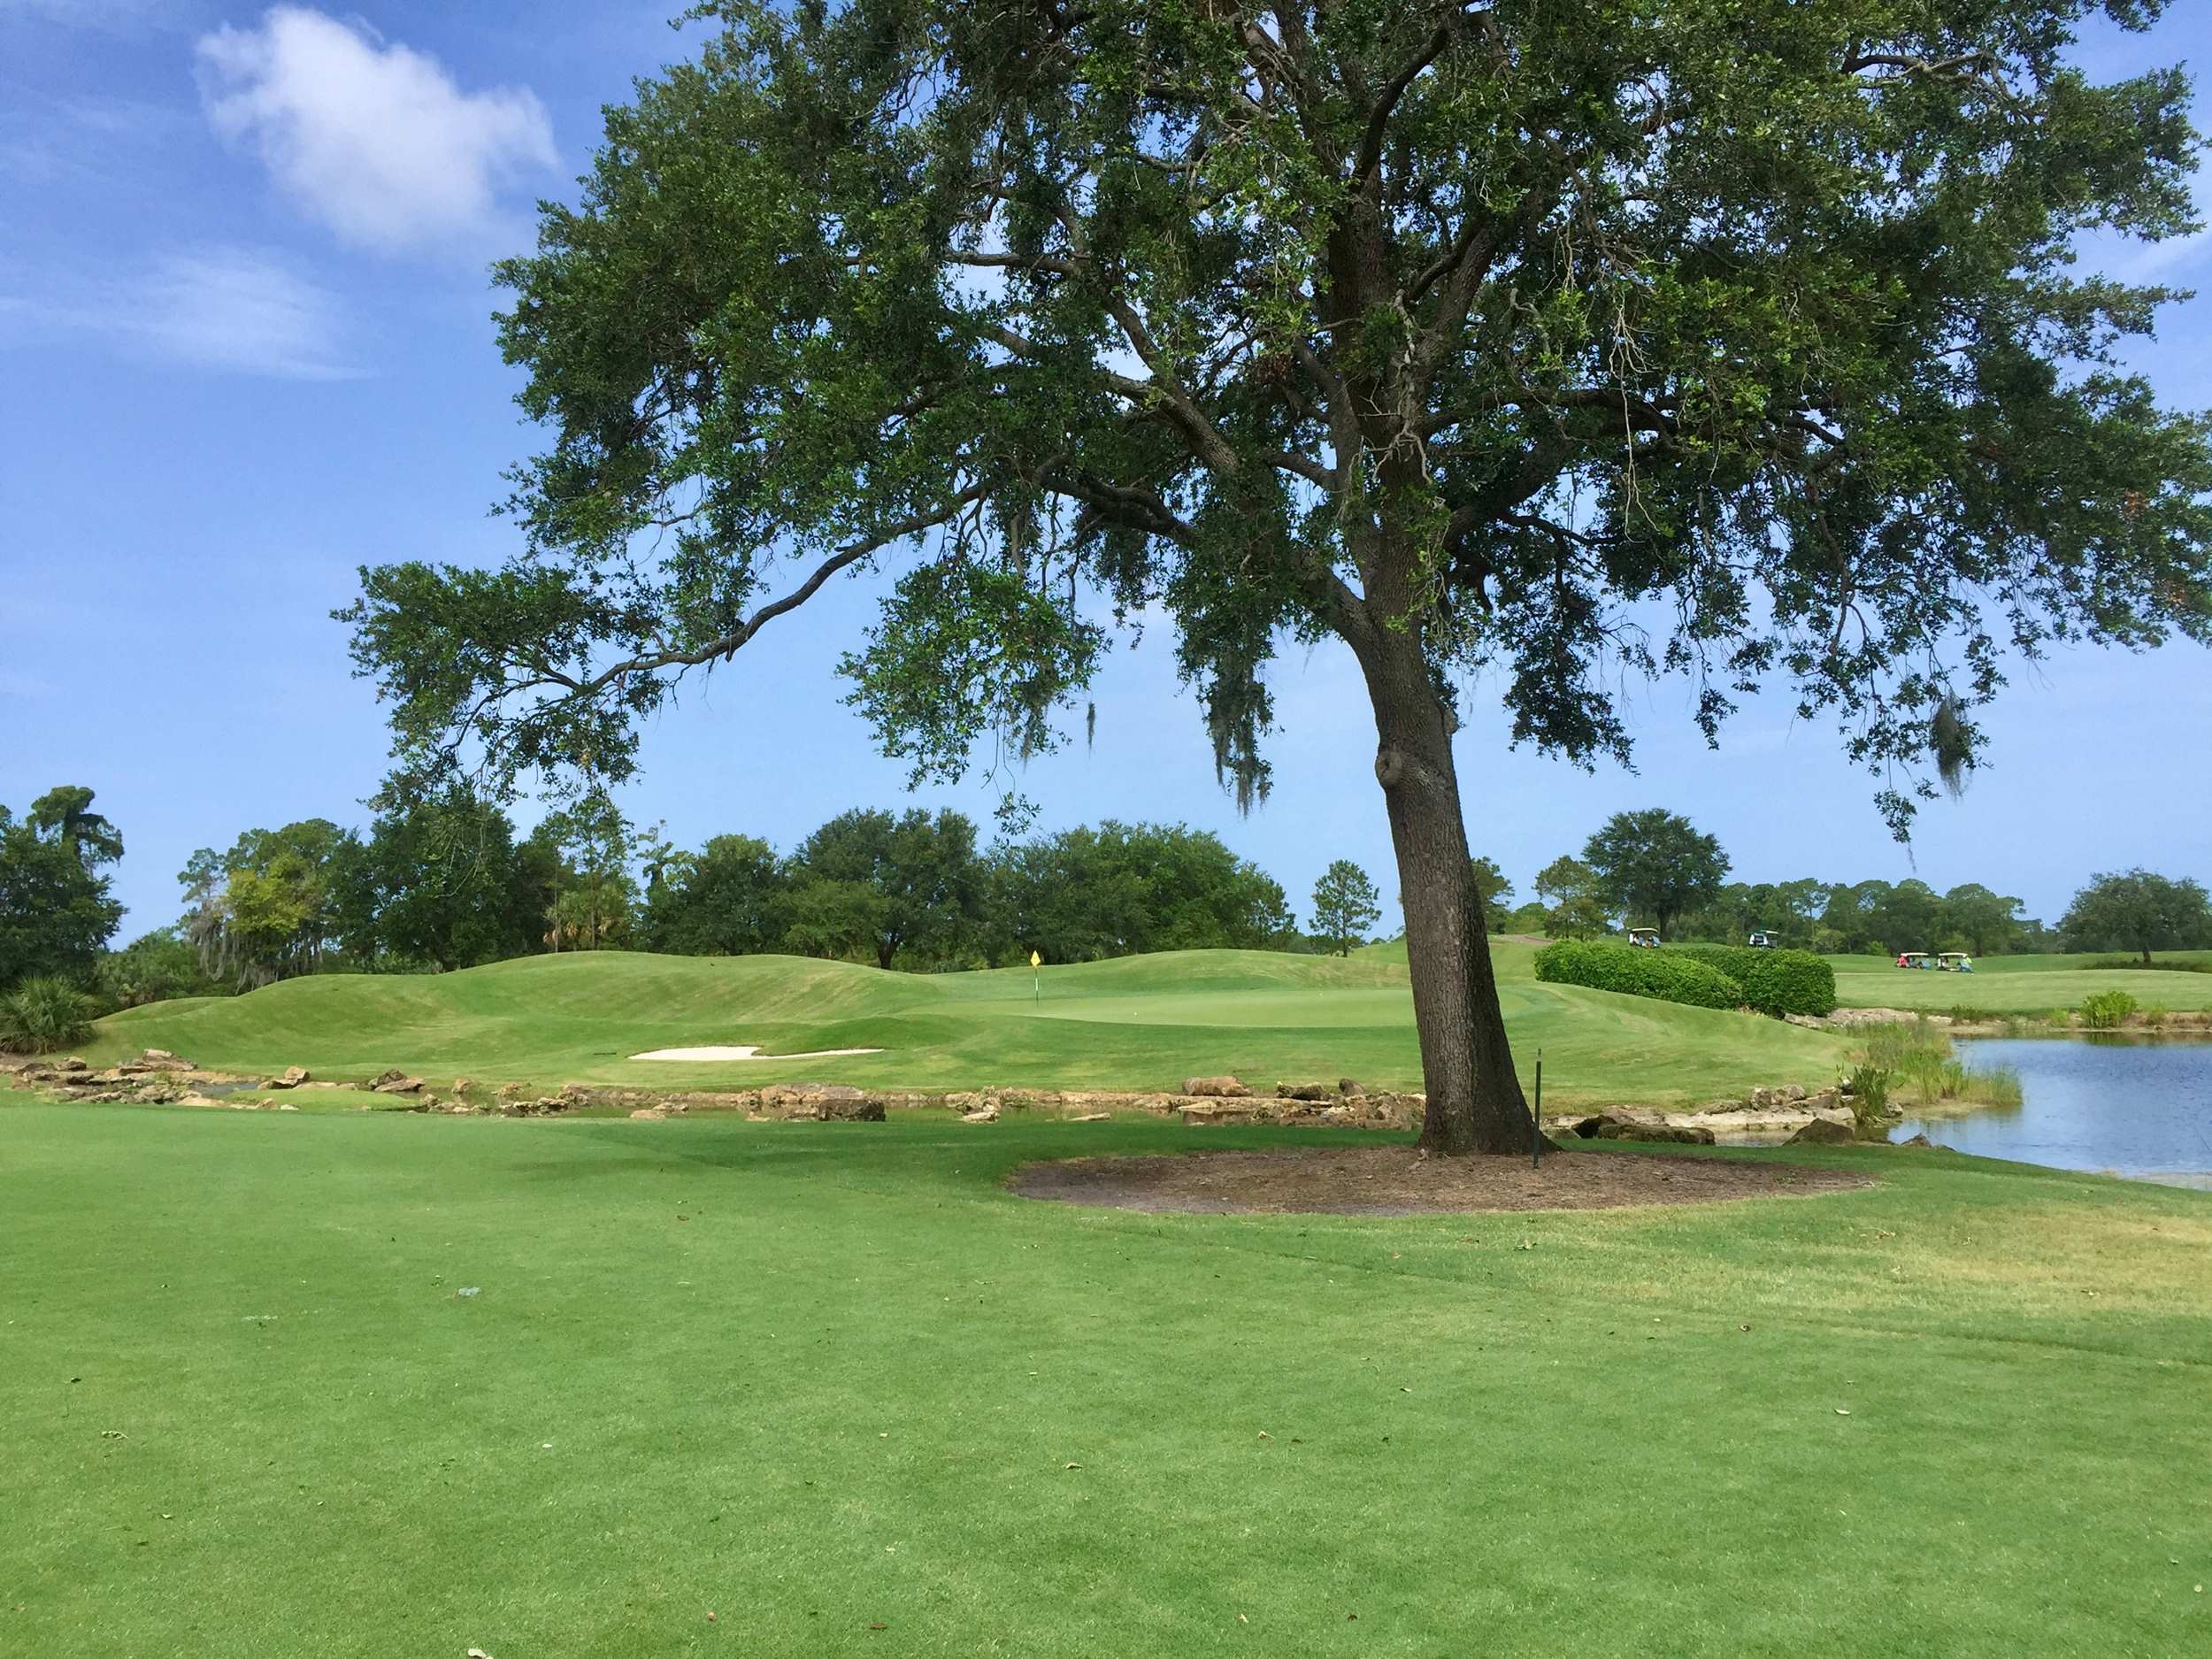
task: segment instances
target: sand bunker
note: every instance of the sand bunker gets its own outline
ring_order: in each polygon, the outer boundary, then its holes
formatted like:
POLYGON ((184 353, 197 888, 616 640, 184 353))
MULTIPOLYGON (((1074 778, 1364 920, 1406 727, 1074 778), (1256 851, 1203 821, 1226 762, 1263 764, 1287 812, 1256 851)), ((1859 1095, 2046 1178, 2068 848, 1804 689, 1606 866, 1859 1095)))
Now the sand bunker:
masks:
POLYGON ((699 1046, 663 1048, 629 1056, 633 1061, 690 1063, 711 1063, 762 1060, 796 1060, 880 1054, 881 1049, 870 1048, 843 1048, 786 1055, 764 1054, 757 1045, 737 1046, 699 1046))

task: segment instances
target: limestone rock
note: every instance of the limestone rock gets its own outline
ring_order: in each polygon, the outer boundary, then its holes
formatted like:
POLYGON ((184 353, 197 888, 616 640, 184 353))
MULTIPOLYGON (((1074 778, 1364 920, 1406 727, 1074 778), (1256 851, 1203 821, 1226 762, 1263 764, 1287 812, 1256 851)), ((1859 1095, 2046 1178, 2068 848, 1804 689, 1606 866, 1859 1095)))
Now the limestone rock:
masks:
POLYGON ((961 1120, 965 1123, 987 1123, 998 1121, 1000 1111, 995 1107, 987 1106, 963 1114, 961 1120))
POLYGON ((457 1096, 464 1095, 480 1087, 475 1079, 465 1077, 456 1078, 452 1087, 454 1094, 457 1096))
POLYGON ((1112 1114, 1106 1111, 1095 1111, 1068 1118, 1064 1121, 1079 1123, 1088 1123, 1107 1121, 1110 1120, 1112 1114))
POLYGON ((1816 1118, 1797 1130, 1786 1144, 1848 1144, 1856 1139, 1855 1132, 1850 1125, 1832 1118, 1816 1118))
POLYGON ((885 1121, 886 1112, 882 1102, 851 1086, 808 1083, 767 1087, 761 1091, 762 1107, 770 1116, 788 1120, 834 1121, 885 1121))
POLYGON ((287 1067, 281 1076, 267 1079, 261 1085, 266 1090, 287 1090, 295 1088, 310 1080, 310 1073, 306 1069, 297 1066, 287 1067))
POLYGON ((664 1110, 655 1107, 646 1107, 632 1110, 628 1117, 633 1120, 653 1121, 664 1121, 668 1114, 664 1110))
POLYGON ((1624 1125, 1611 1138, 1632 1141, 1709 1145, 1717 1144, 1715 1133, 1709 1127, 1683 1125, 1662 1123, 1624 1125))
POLYGON ((1279 1099, 1312 1102, 1331 1102, 1337 1099, 1340 1091, 1328 1083, 1281 1083, 1277 1086, 1276 1094, 1279 1099))
POLYGON ((148 1048, 136 1060, 124 1062, 119 1069, 127 1072, 139 1073, 152 1071, 189 1071, 196 1069, 191 1062, 180 1059, 169 1051, 148 1048))
POLYGON ((1189 1077, 1184 1080, 1181 1092, 1186 1095, 1212 1098, 1248 1098, 1252 1091, 1233 1076, 1189 1077))
POLYGON ((1916 1133, 1904 1141, 1894 1143, 1901 1148, 1920 1149, 1932 1149, 1935 1144, 1924 1133, 1916 1133))
POLYGON ((419 1092, 423 1087, 423 1079, 418 1077, 411 1077, 398 1069, 390 1069, 378 1075, 370 1084, 371 1092, 381 1094, 407 1094, 419 1092))

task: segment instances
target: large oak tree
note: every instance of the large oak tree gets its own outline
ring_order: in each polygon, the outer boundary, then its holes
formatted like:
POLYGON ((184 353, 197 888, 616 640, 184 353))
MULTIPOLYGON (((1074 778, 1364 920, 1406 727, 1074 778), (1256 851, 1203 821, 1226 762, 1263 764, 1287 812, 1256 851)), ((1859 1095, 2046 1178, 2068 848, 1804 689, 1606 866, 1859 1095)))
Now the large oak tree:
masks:
POLYGON ((1269 657, 1283 641, 1342 641, 1365 678, 1405 905, 1432 1150, 1526 1148, 1532 1133, 1499 1013, 1463 822, 1500 810, 1479 757, 1463 784, 1452 739, 1475 670, 1503 691, 1515 739, 1578 760, 1629 750, 1619 698, 1640 675, 1681 674, 1709 733, 1757 686, 1838 724, 1901 828, 1929 772, 1970 764, 2006 657, 2074 638, 2136 646, 2209 631, 2206 425, 2163 411, 2112 355, 2166 296, 2079 274, 2068 256, 2082 231, 2169 236, 2188 227, 2189 87, 2177 71, 2096 86, 2067 64, 2082 19, 2147 27, 2161 0, 1371 0, 1248 8, 1198 0, 877 0, 774 5, 709 4, 718 36, 613 111, 579 204, 546 207, 535 255, 506 264, 503 342, 550 445, 515 475, 526 550, 496 572, 398 564, 366 573, 355 649, 389 697, 407 764, 624 775, 644 715, 841 575, 884 583, 881 615, 848 661, 855 703, 920 775, 957 773, 979 744, 1017 757, 1048 746, 1099 668, 1114 627, 1164 613, 1223 770, 1246 803, 1265 794, 1269 657))

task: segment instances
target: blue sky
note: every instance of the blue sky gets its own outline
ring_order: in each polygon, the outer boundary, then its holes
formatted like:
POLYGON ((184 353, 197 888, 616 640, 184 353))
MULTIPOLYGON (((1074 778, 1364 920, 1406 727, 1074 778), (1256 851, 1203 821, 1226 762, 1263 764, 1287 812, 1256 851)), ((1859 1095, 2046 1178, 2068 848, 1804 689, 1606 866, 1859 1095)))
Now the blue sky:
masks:
MULTIPOLYGON (((486 260, 526 245, 533 201, 571 193, 599 133, 598 108, 684 49, 665 0, 644 4, 373 4, 357 13, 165 0, 0 0, 0 800, 18 808, 56 782, 88 783, 126 834, 127 934, 174 917, 177 872, 194 848, 308 815, 357 823, 381 775, 386 739, 370 687, 352 680, 331 609, 349 601, 363 562, 496 559, 512 533, 487 515, 503 467, 532 447, 493 343, 486 260)), ((1784 706, 1747 707, 1715 755, 1696 736, 1683 687, 1662 683, 1637 703, 1638 771, 1589 774, 1508 748, 1494 686, 1476 686, 1460 749, 1471 835, 1520 885, 1618 809, 1664 804, 1719 835, 1743 879, 1985 880, 2053 919, 2090 871, 2136 864, 2212 878, 2212 659, 2182 644, 2147 657, 2065 653, 2019 676, 1991 719, 1993 758, 1961 801, 1928 808, 1909 852, 1892 842, 1830 729, 1793 725, 1784 706)), ((1340 649, 1290 655, 1272 673, 1281 713, 1273 799, 1243 820, 1213 780, 1209 748, 1157 632, 1102 680, 1096 743, 1034 764, 1021 783, 1052 826, 1118 816, 1209 826, 1281 879, 1299 908, 1332 857, 1355 857, 1395 893, 1363 694, 1340 649)), ((839 700, 833 664, 870 610, 866 591, 848 587, 775 627, 654 728, 626 810, 687 844, 733 829, 788 845, 847 805, 902 803, 903 777, 839 700)), ((2141 360, 2171 403, 2212 404, 2212 299, 2176 311, 2141 360)), ((2096 74, 2212 55, 2209 9, 2185 3, 2148 38, 2098 33, 2082 52, 2096 74)), ((2092 250, 2113 268, 2212 288, 2212 243, 2201 237, 2154 250, 2092 250)), ((981 780, 919 797, 987 818, 996 790, 981 780)))

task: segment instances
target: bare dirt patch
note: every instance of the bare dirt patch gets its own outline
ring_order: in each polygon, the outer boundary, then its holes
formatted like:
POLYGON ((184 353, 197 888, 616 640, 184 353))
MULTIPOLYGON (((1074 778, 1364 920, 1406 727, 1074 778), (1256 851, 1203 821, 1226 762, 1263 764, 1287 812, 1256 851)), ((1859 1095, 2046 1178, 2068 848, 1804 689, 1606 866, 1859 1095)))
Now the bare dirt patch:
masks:
POLYGON ((1101 1156, 1032 1163, 1011 1172, 1009 1190, 1032 1199, 1143 1210, 1194 1213, 1317 1213, 1386 1215, 1492 1210, 1575 1210, 1707 1202, 1757 1197, 1802 1195, 1871 1187, 1873 1179, 1853 1171, 1785 1164, 1639 1152, 1560 1152, 1546 1154, 1540 1170, 1516 1157, 1423 1158, 1409 1147, 1202 1152, 1170 1156, 1101 1156))

